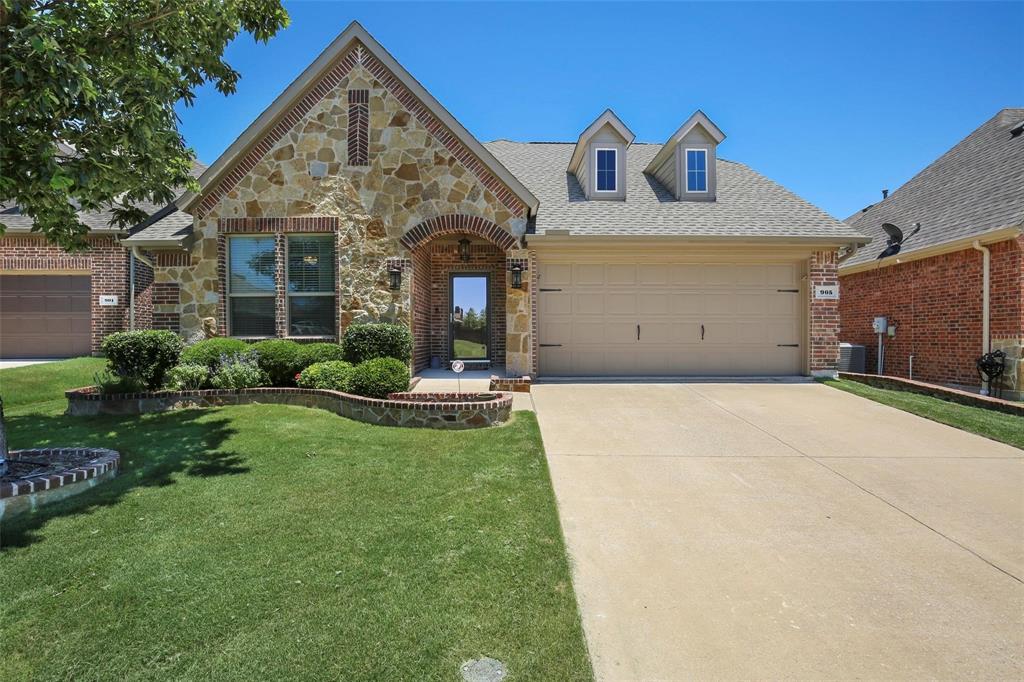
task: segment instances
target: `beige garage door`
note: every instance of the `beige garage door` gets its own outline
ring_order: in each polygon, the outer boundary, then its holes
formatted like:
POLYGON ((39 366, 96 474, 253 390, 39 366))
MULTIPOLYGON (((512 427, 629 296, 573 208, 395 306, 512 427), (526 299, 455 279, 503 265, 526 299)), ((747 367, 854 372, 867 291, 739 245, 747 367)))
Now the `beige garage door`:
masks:
POLYGON ((755 376, 800 374, 802 366, 801 264, 797 263, 541 263, 539 271, 539 368, 541 376, 755 376))
POLYGON ((90 354, 91 315, 90 308, 91 289, 89 275, 0 275, 0 358, 8 359, 19 358, 70 357, 90 354))

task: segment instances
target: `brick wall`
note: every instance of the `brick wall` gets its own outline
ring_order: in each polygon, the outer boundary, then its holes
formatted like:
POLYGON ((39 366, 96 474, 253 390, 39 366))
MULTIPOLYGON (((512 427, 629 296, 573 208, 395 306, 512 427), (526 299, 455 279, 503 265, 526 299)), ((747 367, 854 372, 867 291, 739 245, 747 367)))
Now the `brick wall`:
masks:
MULTIPOLYGON (((154 278, 154 270, 136 258, 135 263, 135 329, 148 329, 153 328, 153 302, 152 289, 154 278)), ((132 258, 131 254, 127 257, 132 258)))
POLYGON ((433 325, 433 305, 431 297, 432 288, 431 267, 431 258, 428 249, 420 248, 412 252, 412 329, 414 338, 413 369, 417 372, 429 366, 431 354, 431 340, 433 325))
POLYGON ((159 282, 152 285, 152 300, 153 304, 152 323, 152 329, 167 330, 180 333, 180 285, 175 282, 159 282))
POLYGON ((821 251, 812 253, 808 261, 808 283, 809 305, 808 323, 810 350, 809 357, 809 369, 812 375, 830 374, 836 370, 838 363, 838 335, 840 323, 839 301, 831 299, 815 299, 814 294, 814 286, 834 286, 838 283, 837 272, 837 255, 835 251, 821 251))
MULTIPOLYGON (((957 252, 847 275, 841 277, 841 340, 867 346, 867 370, 873 372, 877 364, 877 337, 871 329, 874 316, 886 316, 897 325, 896 338, 886 338, 885 374, 903 377, 909 376, 909 355, 914 354, 914 379, 942 383, 979 385, 974 363, 982 349, 982 252, 969 248, 957 252)), ((990 331, 992 338, 1021 338, 1024 334, 1024 307, 1022 285, 1024 278, 1024 237, 988 246, 991 252, 990 331)))
MULTIPOLYGON (((70 253, 55 245, 50 244, 40 235, 8 235, 0 238, 0 270, 40 272, 74 271, 91 274, 91 347, 93 353, 98 353, 102 340, 111 333, 127 329, 129 304, 129 251, 120 246, 113 235, 89 235, 87 250, 70 253), (116 306, 99 306, 99 295, 114 295, 119 298, 116 306)), ((137 262, 137 283, 136 300, 140 310, 136 317, 137 328, 146 328, 149 322, 149 284, 152 280, 152 272, 144 264, 137 262)))

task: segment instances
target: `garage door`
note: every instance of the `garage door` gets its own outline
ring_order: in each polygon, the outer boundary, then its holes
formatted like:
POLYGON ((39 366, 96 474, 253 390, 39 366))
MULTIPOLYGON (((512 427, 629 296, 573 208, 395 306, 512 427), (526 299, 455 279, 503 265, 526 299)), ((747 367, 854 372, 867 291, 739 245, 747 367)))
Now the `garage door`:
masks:
POLYGON ((550 376, 751 376, 800 374, 802 367, 801 265, 797 263, 540 263, 538 317, 540 374, 550 376))
POLYGON ((91 292, 89 275, 0 275, 0 358, 67 357, 90 354, 91 320, 90 306, 91 292))

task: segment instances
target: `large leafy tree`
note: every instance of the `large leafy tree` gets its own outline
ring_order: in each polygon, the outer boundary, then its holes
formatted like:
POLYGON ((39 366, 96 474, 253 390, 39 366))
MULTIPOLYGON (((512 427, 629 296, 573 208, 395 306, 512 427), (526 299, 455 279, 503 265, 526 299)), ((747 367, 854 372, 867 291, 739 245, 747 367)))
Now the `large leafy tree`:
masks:
POLYGON ((0 203, 17 206, 49 240, 70 250, 84 248, 86 231, 76 212, 110 209, 114 226, 128 226, 146 217, 135 205, 144 201, 159 205, 168 203, 182 187, 195 188, 189 172, 194 157, 177 128, 176 103, 192 104, 197 88, 208 83, 224 94, 233 93, 240 75, 223 58, 226 45, 242 31, 264 43, 290 21, 279 0, 0 0, 0 203))

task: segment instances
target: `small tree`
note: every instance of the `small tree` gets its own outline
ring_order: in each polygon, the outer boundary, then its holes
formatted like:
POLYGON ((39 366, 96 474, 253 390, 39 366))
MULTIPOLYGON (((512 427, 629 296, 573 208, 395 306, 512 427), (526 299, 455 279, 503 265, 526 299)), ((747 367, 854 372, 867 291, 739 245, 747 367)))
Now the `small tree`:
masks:
MULTIPOLYGON (((88 229, 78 218, 78 211, 111 210, 111 225, 127 227, 147 217, 136 205, 144 200, 160 206, 173 200, 182 187, 197 189, 190 172, 194 156, 180 135, 175 107, 179 101, 191 106, 197 88, 209 82, 224 95, 234 92, 240 75, 222 58, 226 45, 243 31, 264 43, 290 21, 279 0, 82 0, 0 0, 0 202, 17 205, 34 223, 34 229, 68 250, 85 248, 88 229)), ((3 422, 0 418, 0 445, 5 445, 3 422)), ((0 217, 0 235, 6 229, 0 217)), ((0 469, 6 450, 0 451, 0 469)))

